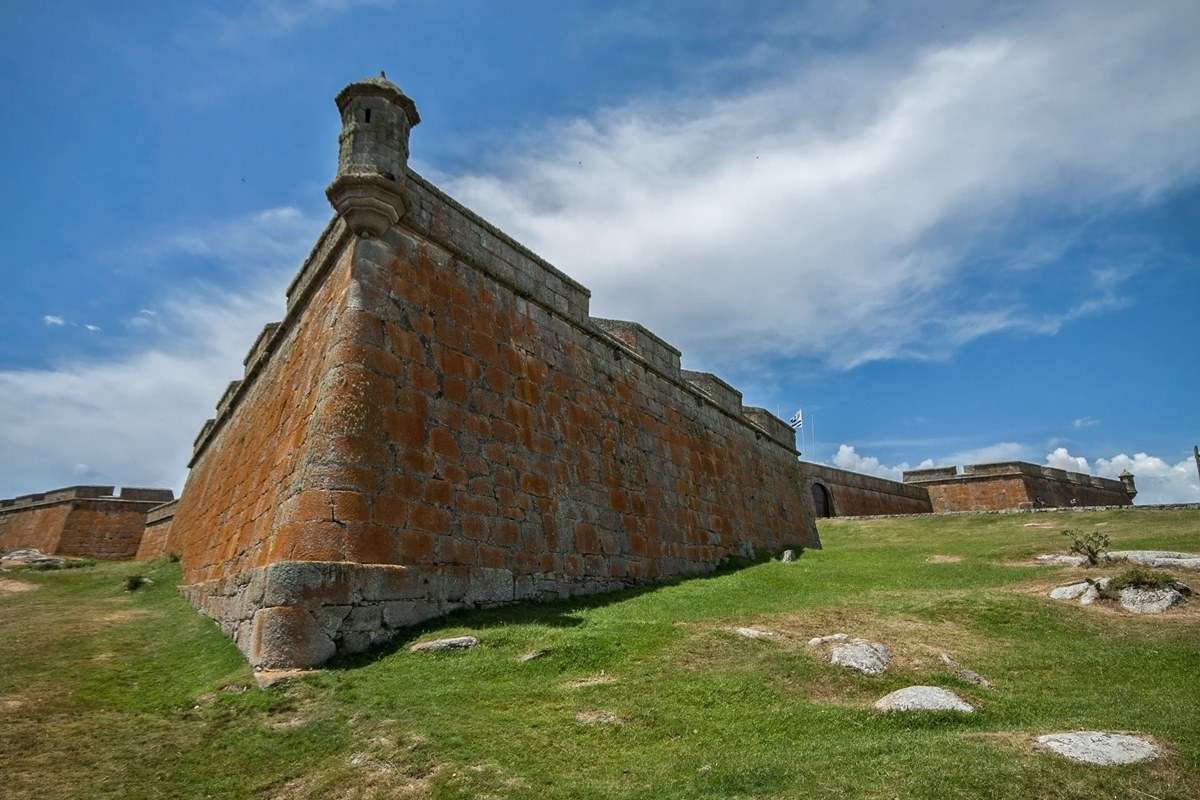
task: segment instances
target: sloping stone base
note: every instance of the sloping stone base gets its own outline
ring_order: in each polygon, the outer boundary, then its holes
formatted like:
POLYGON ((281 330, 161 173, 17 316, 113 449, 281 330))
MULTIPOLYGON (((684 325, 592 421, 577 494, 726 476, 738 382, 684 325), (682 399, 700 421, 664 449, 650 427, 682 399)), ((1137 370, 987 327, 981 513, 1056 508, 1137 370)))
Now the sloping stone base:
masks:
POLYGON ((316 666, 337 654, 358 652, 397 636, 406 628, 459 609, 496 606, 521 600, 547 600, 616 590, 633 585, 627 580, 589 578, 566 584, 558 576, 515 576, 507 569, 445 566, 437 569, 347 562, 287 561, 258 568, 230 577, 181 587, 186 598, 200 611, 215 620, 225 634, 231 637, 253 666, 260 668, 302 668, 316 666))

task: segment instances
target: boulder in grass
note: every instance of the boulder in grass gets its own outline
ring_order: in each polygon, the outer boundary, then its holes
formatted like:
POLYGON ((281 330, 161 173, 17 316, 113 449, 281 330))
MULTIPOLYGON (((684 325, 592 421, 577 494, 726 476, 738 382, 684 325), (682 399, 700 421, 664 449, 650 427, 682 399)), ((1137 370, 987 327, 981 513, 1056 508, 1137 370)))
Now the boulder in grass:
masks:
POLYGON ((1175 588, 1152 589, 1132 587, 1127 587, 1120 591, 1119 600, 1121 607, 1134 613, 1143 614, 1155 614, 1162 613, 1183 602, 1185 598, 1183 593, 1175 588))
POLYGON ((853 669, 867 675, 880 675, 886 670, 892 659, 892 654, 887 647, 879 643, 871 642, 861 639, 856 639, 848 643, 838 645, 831 649, 829 659, 831 663, 853 669))
POLYGON ((943 688, 930 686, 911 686, 892 692, 879 700, 873 705, 878 710, 886 713, 895 712, 934 711, 950 711, 964 713, 974 713, 974 707, 952 692, 943 688))
POLYGON ((1091 586, 1090 581, 1082 581, 1054 588, 1049 594, 1051 599, 1063 601, 1074 600, 1083 595, 1091 586))
POLYGON ((1152 742, 1144 738, 1128 734, 1097 731, 1073 731, 1040 736, 1037 740, 1037 748, 1048 750, 1075 762, 1103 766, 1128 765, 1156 759, 1162 755, 1161 749, 1152 742))
POLYGON ((417 643, 409 648, 410 652, 418 653, 427 652, 448 652, 469 649, 475 647, 478 643, 478 639, 473 636, 459 636, 417 643))

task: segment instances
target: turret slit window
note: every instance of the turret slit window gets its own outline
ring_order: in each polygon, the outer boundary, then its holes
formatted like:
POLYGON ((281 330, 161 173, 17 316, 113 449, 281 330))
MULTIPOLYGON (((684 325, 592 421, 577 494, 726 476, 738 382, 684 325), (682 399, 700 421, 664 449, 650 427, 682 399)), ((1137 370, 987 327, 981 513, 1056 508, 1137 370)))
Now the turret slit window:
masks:
POLYGON ((371 109, 367 108, 364 112, 364 122, 370 123, 371 119, 371 109))

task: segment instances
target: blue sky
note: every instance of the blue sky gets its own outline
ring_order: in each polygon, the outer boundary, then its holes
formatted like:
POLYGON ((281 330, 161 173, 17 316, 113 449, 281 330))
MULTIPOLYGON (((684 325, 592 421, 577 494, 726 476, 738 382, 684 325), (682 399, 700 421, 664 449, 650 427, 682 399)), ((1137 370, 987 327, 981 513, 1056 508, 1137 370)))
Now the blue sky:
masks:
POLYGON ((240 3, 5 4, 0 32, 0 75, 6 98, 0 151, 9 190, 0 195, 5 292, 0 293, 0 497, 78 482, 182 486, 190 442, 262 324, 281 317, 285 285, 331 212, 322 194, 334 168, 338 122, 331 98, 348 81, 384 70, 414 98, 424 119, 412 136, 413 166, 593 289, 593 313, 638 320, 683 349, 685 367, 715 371, 785 418, 801 405, 816 429, 806 433, 806 457, 893 477, 907 465, 1019 458, 1106 474, 1134 470, 1145 502, 1200 500, 1190 446, 1200 441, 1195 315, 1200 299, 1200 53, 1194 43, 1200 10, 1193 2, 1053 4, 943 3, 425 3, 308 0, 240 3))

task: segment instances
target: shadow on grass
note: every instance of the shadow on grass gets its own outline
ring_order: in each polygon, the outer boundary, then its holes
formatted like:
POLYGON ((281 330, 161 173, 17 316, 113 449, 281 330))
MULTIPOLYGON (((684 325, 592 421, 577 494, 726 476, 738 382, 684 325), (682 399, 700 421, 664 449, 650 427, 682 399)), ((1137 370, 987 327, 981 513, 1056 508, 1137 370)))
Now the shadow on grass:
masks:
POLYGON ((476 631, 527 625, 555 628, 572 628, 583 624, 581 613, 615 604, 684 584, 714 580, 752 566, 768 563, 773 559, 770 553, 762 552, 753 559, 738 557, 729 558, 712 572, 675 578, 613 591, 551 600, 530 600, 489 608, 460 609, 431 619, 422 624, 403 629, 395 637, 356 654, 340 654, 321 665, 321 669, 336 670, 357 669, 399 652, 429 633, 445 629, 466 627, 476 631))

